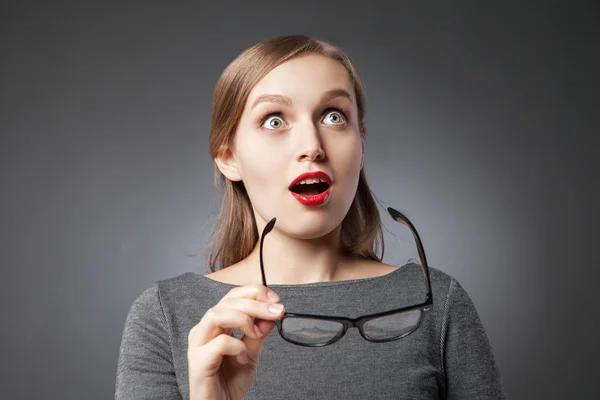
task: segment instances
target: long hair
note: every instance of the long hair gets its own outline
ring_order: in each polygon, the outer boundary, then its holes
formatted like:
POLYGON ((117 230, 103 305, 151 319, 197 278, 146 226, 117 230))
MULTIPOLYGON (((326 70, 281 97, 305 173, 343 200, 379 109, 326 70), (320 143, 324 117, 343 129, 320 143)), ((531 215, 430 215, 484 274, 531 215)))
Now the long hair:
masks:
MULTIPOLYGON (((303 35, 287 35, 274 38, 257 44, 247 49, 231 62, 223 72, 214 90, 210 136, 210 149, 213 159, 217 158, 224 149, 232 145, 235 132, 250 92, 259 81, 277 66, 294 57, 305 54, 317 54, 329 57, 341 63, 347 70, 356 95, 360 133, 364 141, 366 133, 366 127, 363 121, 365 112, 365 91, 363 82, 358 71, 347 55, 336 47, 326 42, 303 35)), ((259 236, 250 200, 243 183, 230 181, 222 174, 215 164, 215 184, 222 193, 222 206, 213 231, 211 239, 208 244, 209 266, 212 272, 239 262, 251 253, 257 242, 259 236)), ((361 170, 356 194, 341 227, 341 249, 348 255, 380 261, 384 251, 383 236, 380 215, 363 170, 361 170)))

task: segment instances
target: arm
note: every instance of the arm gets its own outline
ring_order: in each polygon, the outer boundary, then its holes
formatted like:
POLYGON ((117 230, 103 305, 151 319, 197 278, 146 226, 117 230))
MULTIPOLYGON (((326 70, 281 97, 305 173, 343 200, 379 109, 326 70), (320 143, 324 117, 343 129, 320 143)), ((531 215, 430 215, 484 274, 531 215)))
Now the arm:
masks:
POLYGON ((166 320, 160 302, 157 285, 155 284, 150 288, 146 289, 133 303, 127 316, 121 342, 117 371, 115 400, 147 399, 180 400, 181 398, 176 379, 172 357, 169 332, 166 320))
POLYGON ((486 334, 472 300, 456 279, 452 278, 447 296, 445 308, 444 323, 442 330, 442 345, 446 382, 446 395, 447 400, 470 399, 487 400, 506 399, 498 369, 486 334))

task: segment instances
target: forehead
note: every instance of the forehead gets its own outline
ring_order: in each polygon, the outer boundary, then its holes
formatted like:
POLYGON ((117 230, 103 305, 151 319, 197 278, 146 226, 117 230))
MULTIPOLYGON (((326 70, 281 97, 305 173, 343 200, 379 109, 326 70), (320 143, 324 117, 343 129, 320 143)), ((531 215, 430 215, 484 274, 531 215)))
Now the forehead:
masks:
POLYGON ((344 89, 354 96, 351 79, 346 69, 340 62, 325 56, 314 54, 309 54, 296 57, 281 64, 272 70, 264 77, 258 83, 249 94, 248 104, 252 104, 253 100, 264 94, 277 94, 291 97, 294 102, 295 98, 300 101, 304 100, 309 101, 319 97, 324 92, 331 89, 344 89))

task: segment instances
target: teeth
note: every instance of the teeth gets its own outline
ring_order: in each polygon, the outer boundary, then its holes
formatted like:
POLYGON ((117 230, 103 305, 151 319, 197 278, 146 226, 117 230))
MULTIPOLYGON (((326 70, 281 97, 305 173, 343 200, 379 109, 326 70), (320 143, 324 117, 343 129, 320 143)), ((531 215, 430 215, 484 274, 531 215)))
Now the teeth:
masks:
POLYGON ((310 179, 305 179, 299 182, 299 184, 313 184, 318 183, 320 182, 325 183, 327 182, 323 179, 313 178, 308 178, 310 179))

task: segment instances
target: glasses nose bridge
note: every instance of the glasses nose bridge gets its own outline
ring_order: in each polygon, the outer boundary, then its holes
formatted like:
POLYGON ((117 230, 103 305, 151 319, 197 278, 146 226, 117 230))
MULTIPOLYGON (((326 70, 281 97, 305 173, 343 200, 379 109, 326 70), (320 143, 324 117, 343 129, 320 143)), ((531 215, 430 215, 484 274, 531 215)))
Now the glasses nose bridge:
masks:
POLYGON ((349 319, 346 320, 347 324, 346 326, 349 330, 349 328, 359 328, 359 325, 357 320, 349 319))

